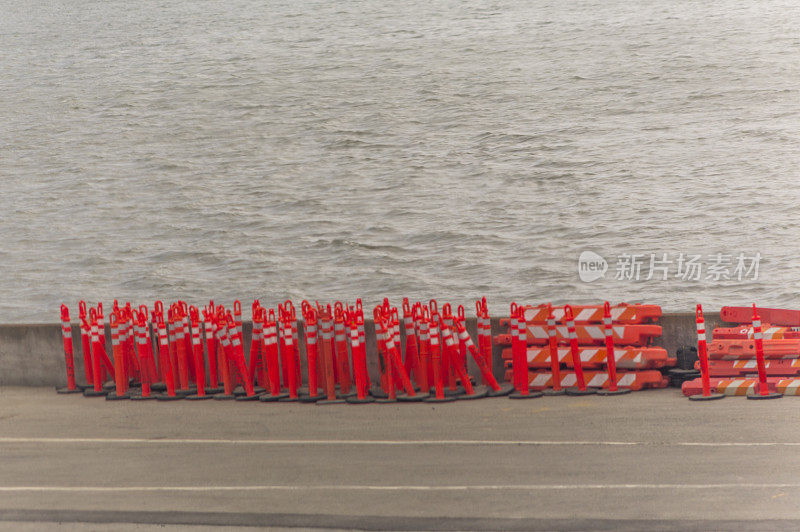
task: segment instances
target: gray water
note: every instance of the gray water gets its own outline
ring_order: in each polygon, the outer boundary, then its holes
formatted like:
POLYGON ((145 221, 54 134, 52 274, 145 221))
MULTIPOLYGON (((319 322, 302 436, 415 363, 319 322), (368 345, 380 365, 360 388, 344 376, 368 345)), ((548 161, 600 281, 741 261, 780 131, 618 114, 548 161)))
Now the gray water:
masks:
POLYGON ((471 306, 475 297, 487 296, 492 314, 502 314, 509 302, 628 300, 662 304, 666 310, 691 310, 697 301, 712 310, 724 304, 800 305, 795 244, 800 233, 798 170, 800 151, 800 6, 790 1, 733 2, 591 0, 226 1, 0 0, 0 267, 0 322, 57 321, 59 303, 118 299, 149 303, 156 298, 204 301, 311 299, 437 298, 471 306), (616 280, 613 272, 620 253, 756 254, 762 253, 758 280, 616 280), (606 279, 587 284, 578 278, 577 258, 584 249, 599 253, 610 262, 606 279))

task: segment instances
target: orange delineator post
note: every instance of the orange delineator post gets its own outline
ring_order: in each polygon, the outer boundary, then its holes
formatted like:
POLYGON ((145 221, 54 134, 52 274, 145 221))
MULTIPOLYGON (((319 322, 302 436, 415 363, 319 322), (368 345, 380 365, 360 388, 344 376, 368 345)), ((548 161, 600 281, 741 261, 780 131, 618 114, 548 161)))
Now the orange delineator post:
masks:
POLYGON ((247 366, 245 361, 241 335, 239 334, 237 324, 232 318, 229 322, 229 328, 236 330, 231 341, 232 349, 231 349, 234 359, 235 368, 238 374, 238 378, 243 384, 246 395, 237 397, 236 400, 244 401, 257 399, 257 396, 255 395, 253 383, 248 378, 247 366))
POLYGON ((310 397, 317 397, 318 393, 318 385, 317 378, 318 374, 317 361, 318 357, 317 340, 317 322, 316 311, 313 307, 309 307, 305 317, 305 325, 304 329, 306 337, 307 368, 308 372, 308 388, 310 397))
MULTIPOLYGON (((552 393, 557 394, 562 393, 563 388, 561 384, 560 369, 560 361, 558 355, 558 350, 556 332, 555 326, 556 322, 552 309, 552 305, 548 305, 548 313, 547 322, 549 346, 550 353, 551 371, 553 378, 552 393)), ((527 364, 527 352, 526 354, 526 366, 527 364)))
POLYGON ((87 321, 88 315, 85 301, 79 301, 79 321, 82 345, 82 352, 84 363, 84 370, 87 386, 94 387, 91 336, 91 329, 88 325, 87 321))
POLYGON ((607 354, 606 361, 609 380, 608 378, 609 387, 598 390, 598 395, 617 395, 629 393, 631 388, 618 388, 616 365, 616 356, 614 350, 614 346, 612 328, 612 317, 610 304, 606 301, 604 304, 604 322, 606 341, 606 352, 607 354))
POLYGON ((487 366, 486 361, 481 355, 468 333, 463 323, 459 322, 457 324, 459 339, 463 342, 473 359, 476 363, 481 373, 483 381, 495 392, 501 391, 501 387, 495 378, 490 367, 487 366))
POLYGON ((269 382, 270 386, 270 393, 273 398, 280 398, 282 391, 279 361, 279 353, 277 323, 275 317, 274 310, 270 309, 265 326, 265 348, 269 382))
POLYGON ((449 351, 452 366, 457 377, 465 391, 465 395, 470 396, 476 394, 475 393, 470 380, 464 368, 460 363, 458 352, 458 346, 453 336, 452 331, 446 324, 442 323, 442 331, 445 344, 445 349, 449 351))
POLYGON ((296 363, 299 358, 295 354, 294 336, 291 323, 291 314, 287 312, 284 316, 283 330, 283 337, 288 356, 286 358, 288 362, 287 374, 289 379, 288 388, 289 394, 288 399, 293 400, 298 400, 298 384, 296 363))
POLYGON ((338 381, 342 395, 348 395, 350 392, 351 381, 348 357, 347 339, 345 331, 343 307, 337 306, 335 310, 334 327, 334 338, 335 358, 337 363, 338 375, 338 381))
POLYGON ((166 326, 163 319, 163 315, 158 315, 158 321, 157 325, 159 348, 159 364, 161 368, 167 392, 167 397, 171 398, 176 396, 175 389, 175 383, 169 353, 169 344, 166 326))
POLYGON ((414 324, 413 314, 408 299, 404 297, 403 304, 403 320, 405 343, 405 358, 404 365, 407 373, 414 376, 414 379, 424 392, 424 384, 423 380, 428 381, 423 376, 423 372, 420 364, 419 351, 414 324))
POLYGON ((594 393, 594 391, 587 388, 584 378, 582 366, 578 349, 578 338, 576 332, 576 327, 573 312, 571 306, 565 304, 565 318, 567 322, 567 326, 570 349, 576 378, 577 390, 571 389, 566 390, 568 394, 581 394, 594 393))
MULTIPOLYGON (((125 370, 125 365, 123 359, 123 348, 121 344, 119 323, 117 314, 112 313, 110 319, 110 323, 112 342, 112 352, 114 360, 114 369, 116 392, 112 397, 118 399, 127 398, 126 394, 128 385, 128 379, 125 370)), ((105 397, 108 399, 110 394, 105 397)))
POLYGON ((775 392, 770 392, 767 384, 763 345, 763 338, 761 328, 761 321, 756 309, 755 303, 753 306, 753 313, 752 324, 758 370, 758 375, 759 385, 757 389, 757 393, 748 395, 748 398, 759 399, 769 399, 782 397, 782 394, 775 392))
POLYGON ((723 398, 723 394, 711 392, 706 341, 705 326, 702 307, 699 303, 696 307, 696 323, 698 343, 698 356, 701 368, 702 393, 689 396, 689 399, 697 401, 702 400, 713 400, 723 398))
POLYGON ((61 310, 61 317, 62 339, 65 358, 65 362, 67 379, 67 388, 57 388, 57 392, 62 394, 75 393, 80 393, 82 390, 77 387, 74 370, 74 360, 72 340, 72 334, 68 307, 62 303, 60 310, 61 310))

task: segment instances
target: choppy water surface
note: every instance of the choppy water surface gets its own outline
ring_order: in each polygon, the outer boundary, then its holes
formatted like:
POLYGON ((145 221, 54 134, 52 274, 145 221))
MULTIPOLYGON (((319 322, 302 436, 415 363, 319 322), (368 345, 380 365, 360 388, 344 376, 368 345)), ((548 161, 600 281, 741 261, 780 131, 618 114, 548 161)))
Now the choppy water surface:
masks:
POLYGON ((800 92, 800 5, 787 1, 731 2, 587 0, 406 1, 154 1, 0 0, 0 237, 0 321, 56 321, 59 302, 119 298, 144 302, 181 297, 194 301, 261 298, 263 304, 290 298, 433 297, 467 303, 484 294, 496 315, 513 299, 523 302, 612 299, 661 303, 667 310, 688 310, 699 300, 711 307, 740 302, 797 306, 800 274, 795 248, 799 234, 800 92), (615 280, 616 257, 621 253, 763 254, 757 281, 615 280), (587 284, 578 279, 577 259, 582 250, 594 250, 610 262, 605 279, 587 284))

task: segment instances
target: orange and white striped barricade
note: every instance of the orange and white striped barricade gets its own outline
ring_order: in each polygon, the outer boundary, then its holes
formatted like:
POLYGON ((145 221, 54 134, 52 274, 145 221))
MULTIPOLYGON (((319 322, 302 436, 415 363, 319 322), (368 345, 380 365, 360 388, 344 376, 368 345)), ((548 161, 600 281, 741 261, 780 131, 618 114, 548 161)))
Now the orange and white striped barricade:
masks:
POLYGON ((605 343, 607 356, 606 361, 609 378, 609 383, 608 388, 602 388, 597 391, 598 395, 619 395, 626 394, 631 392, 631 388, 619 387, 617 381, 616 359, 612 333, 612 321, 610 304, 607 300, 604 304, 604 323, 606 339, 605 343))
MULTIPOLYGON (((667 351, 660 347, 615 347, 614 352, 617 368, 626 370, 645 369, 656 369, 672 366, 676 362, 675 358, 670 358, 667 351)), ((527 366, 532 369, 552 369, 552 353, 557 354, 557 362, 572 368, 571 349, 567 346, 557 346, 555 350, 551 350, 550 347, 530 346, 527 349, 527 366)), ((583 369, 601 369, 606 363, 607 356, 605 347, 591 346, 579 346, 579 355, 583 369)), ((511 349, 503 349, 502 358, 510 363, 512 358, 511 349)))
MULTIPOLYGON (((485 359, 486 357, 484 345, 485 327, 485 319, 483 313, 482 301, 478 300, 475 302, 476 310, 477 345, 481 357, 485 359)), ((482 385, 489 385, 485 380, 482 385)))
POLYGON ((351 385, 350 366, 348 353, 347 336, 345 331, 344 312, 343 306, 337 302, 334 314, 334 340, 335 358, 337 363, 338 377, 338 383, 340 390, 340 396, 345 398, 351 395, 351 385))
POLYGON ((128 388, 128 377, 125 371, 125 364, 123 360, 124 356, 122 342, 120 337, 121 329, 117 313, 111 313, 109 322, 111 334, 112 346, 112 354, 114 361, 115 390, 109 392, 106 396, 106 400, 118 400, 129 399, 128 388))
MULTIPOLYGON (((765 308, 756 308, 763 323, 767 323, 781 327, 800 327, 800 310, 765 308)), ((720 313, 722 321, 743 324, 750 324, 752 319, 752 308, 744 306, 739 307, 723 306, 720 313)))
MULTIPOLYGON (((710 360, 746 360, 755 359, 755 343, 750 339, 726 339, 722 340, 714 339, 708 346, 708 356, 710 360)), ((765 359, 800 359, 800 339, 764 339, 762 342, 765 359)))
POLYGON ((701 367, 701 374, 702 392, 698 394, 689 395, 689 400, 701 401, 721 399, 725 395, 722 393, 712 393, 711 389, 707 351, 707 344, 705 330, 705 325, 702 307, 699 303, 696 308, 696 323, 698 343, 698 355, 701 367))
POLYGON ((243 348, 240 326, 234 318, 230 318, 227 328, 236 330, 231 340, 231 344, 235 370, 238 375, 237 380, 243 384, 245 394, 237 394, 236 388, 234 390, 235 401, 255 401, 260 398, 255 392, 253 383, 248 377, 248 371, 243 348))
POLYGON ((775 391, 784 395, 792 396, 796 396, 800 395, 800 378, 795 377, 791 378, 784 378, 778 379, 775 385, 775 391))
POLYGON ((413 375, 413 379, 420 389, 425 390, 423 379, 427 381, 427 376, 423 377, 420 362, 419 353, 413 313, 408 298, 404 298, 402 306, 403 310, 403 324, 405 343, 405 355, 404 366, 409 376, 413 375))
POLYGON ((190 312, 192 351, 192 358, 196 383, 196 393, 191 395, 186 396, 186 400, 203 400, 212 399, 213 395, 206 394, 205 379, 205 369, 202 342, 201 341, 201 332, 199 314, 198 308, 190 307, 190 312))
POLYGON ((354 312, 353 314, 348 316, 349 331, 356 391, 356 395, 347 397, 346 402, 353 404, 364 404, 374 402, 375 398, 368 394, 369 390, 369 385, 367 377, 366 352, 360 342, 358 320, 359 316, 354 312))
MULTIPOLYGON (((740 377, 751 377, 757 375, 758 367, 757 359, 755 357, 747 360, 709 360, 709 372, 711 377, 727 378, 740 377)), ((764 360, 765 370, 767 377, 789 377, 800 376, 800 359, 773 360, 764 360)), ((698 361, 695 366, 700 366, 698 361)))
MULTIPOLYGON (((668 385, 669 379, 663 376, 661 372, 657 370, 632 371, 634 372, 621 371, 617 372, 617 386, 629 388, 634 391, 650 388, 663 388, 668 385)), ((547 370, 531 370, 528 375, 530 389, 540 391, 552 387, 552 373, 547 370)), ((609 374, 605 371, 584 371, 583 376, 589 389, 600 388, 607 388, 609 384, 609 374)), ((562 385, 566 387, 573 387, 577 385, 577 376, 575 372, 567 370, 561 372, 562 385)))
MULTIPOLYGON (((553 378, 553 387, 542 392, 546 395, 564 395, 567 391, 561 386, 560 369, 560 362, 559 351, 557 343, 556 322, 555 316, 552 305, 548 304, 548 314, 546 322, 548 334, 548 348, 547 348, 550 367, 553 378)), ((526 355, 527 364, 530 368, 531 363, 530 358, 530 348, 528 348, 526 355)), ((571 352, 567 348, 566 353, 571 352)))
POLYGON ((513 387, 510 385, 501 386, 494 377, 491 367, 487 365, 486 360, 481 354, 469 335, 463 323, 459 322, 457 323, 459 339, 463 342, 479 369, 481 373, 483 381, 487 383, 487 396, 492 397, 496 397, 508 395, 513 391, 513 387))
MULTIPOLYGON (((713 332, 713 337, 715 340, 736 339, 753 339, 755 330, 752 326, 744 324, 736 327, 723 327, 715 328, 713 332)), ((800 339, 800 327, 785 327, 775 326, 771 324, 762 324, 762 339, 772 340, 783 339, 800 339)))
MULTIPOLYGON (((635 325, 656 322, 662 315, 662 308, 657 305, 645 305, 621 303, 610 307, 612 321, 616 324, 626 324, 635 325)), ((604 305, 571 305, 576 325, 581 325, 604 322, 605 312, 604 305)), ((536 306, 523 306, 525 322, 529 325, 534 323, 545 324, 550 313, 549 304, 543 304, 536 306)), ((553 315, 556 321, 565 322, 565 307, 553 307, 553 315)))
MULTIPOLYGON (((711 390, 715 393, 728 396, 745 396, 749 394, 756 393, 759 383, 758 378, 711 378, 709 385, 711 390)), ((700 377, 689 381, 685 381, 682 385, 682 393, 686 396, 690 397, 698 395, 702 396, 703 385, 702 378, 700 377)), ((782 381, 790 381, 791 379, 771 378, 767 380, 768 391, 777 391, 777 384, 782 381)))
MULTIPOLYGON (((84 326, 90 329, 90 341, 91 347, 93 375, 98 377, 102 375, 102 368, 105 363, 103 355, 105 355, 105 349, 100 340, 95 309, 90 309, 89 314, 89 318, 91 321, 91 325, 83 318, 84 326)), ((102 378, 95 378, 93 384, 93 388, 84 390, 84 396, 89 397, 95 397, 104 396, 109 392, 104 388, 102 378)))
POLYGON ((440 321, 439 315, 432 310, 431 312, 428 330, 432 367, 433 371, 434 395, 427 397, 424 401, 437 403, 444 402, 451 402, 456 400, 456 396, 449 396, 445 394, 444 385, 444 378, 441 361, 442 357, 441 351, 438 325, 440 321))
POLYGON ((71 327, 68 307, 62 303, 60 310, 61 310, 61 320, 62 340, 65 357, 65 364, 67 379, 67 387, 57 387, 56 390, 58 394, 69 394, 82 393, 83 390, 77 386, 75 378, 73 348, 71 327))
POLYGON ((776 391, 769 390, 767 382, 763 346, 763 337, 761 327, 761 321, 756 309, 755 303, 753 306, 753 317, 752 321, 753 337, 755 345, 759 384, 757 389, 747 395, 747 399, 778 399, 784 395, 776 391))
POLYGON ((278 328, 276 317, 273 309, 268 310, 263 329, 264 333, 263 348, 265 353, 269 387, 269 393, 265 393, 259 396, 259 400, 263 402, 276 402, 283 398, 288 397, 288 393, 283 392, 281 384, 281 378, 279 357, 278 328))
POLYGON ((165 384, 166 394, 156 394, 156 399, 162 401, 172 401, 182 399, 183 395, 176 395, 174 375, 172 370, 169 349, 169 343, 166 325, 163 317, 163 313, 155 315, 156 320, 156 328, 158 339, 158 350, 159 364, 165 384))
POLYGON ((319 405, 342 404, 345 400, 336 395, 336 376, 334 370, 336 364, 334 358, 334 331, 333 318, 329 309, 318 314, 322 333, 321 344, 322 358, 324 361, 324 377, 323 382, 325 397, 315 403, 319 405))
MULTIPOLYGON (((662 334, 662 326, 651 324, 642 324, 638 325, 613 325, 612 329, 614 345, 641 346, 647 346, 652 338, 662 334)), ((605 345, 605 334, 603 325, 576 325, 576 338, 581 345, 605 345)), ((532 324, 527 327, 526 338, 528 345, 546 345, 550 342, 546 324, 532 324)), ((565 342, 569 340, 569 334, 568 327, 561 325, 557 325, 556 330, 558 342, 565 342)), ((509 334, 501 334, 494 337, 498 345, 508 345, 513 343, 509 334)))
POLYGON ((508 397, 511 399, 528 399, 540 397, 544 394, 540 391, 531 391, 526 360, 526 344, 524 326, 524 310, 512 303, 512 318, 516 324, 517 339, 512 344, 513 368, 515 384, 515 390, 508 397))
POLYGON ((567 395, 584 395, 596 393, 597 387, 587 387, 583 373, 582 365, 579 354, 578 339, 572 309, 570 305, 565 305, 565 317, 567 324, 568 337, 573 365, 573 369, 575 377, 575 387, 567 387, 566 392, 567 395))

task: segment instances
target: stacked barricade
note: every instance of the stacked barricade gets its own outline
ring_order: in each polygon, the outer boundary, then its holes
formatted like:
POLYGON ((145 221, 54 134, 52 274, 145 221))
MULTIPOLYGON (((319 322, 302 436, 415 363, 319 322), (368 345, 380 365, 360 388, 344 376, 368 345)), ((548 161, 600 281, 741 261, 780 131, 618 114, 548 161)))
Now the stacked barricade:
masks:
MULTIPOLYGON (((723 321, 738 324, 733 327, 718 327, 714 329, 712 338, 707 344, 708 381, 711 391, 722 395, 745 396, 759 395, 760 377, 769 392, 787 395, 800 395, 800 310, 741 307, 723 307, 720 314, 723 321), (762 358, 759 362, 759 350, 762 358)), ((702 377, 683 383, 682 392, 687 396, 696 396, 702 393, 702 377)), ((697 361, 696 368, 702 370, 701 361, 697 361)))
POLYGON ((553 307, 546 305, 516 307, 512 304, 511 317, 508 321, 509 333, 496 336, 494 341, 506 347, 502 352, 506 370, 506 380, 519 387, 519 372, 515 375, 514 338, 519 337, 518 345, 522 345, 518 357, 527 371, 527 380, 530 390, 556 392, 562 388, 595 389, 612 389, 617 387, 629 390, 665 387, 668 383, 660 370, 675 366, 677 359, 669 357, 666 349, 652 345, 653 339, 661 335, 661 327, 654 323, 662 314, 660 307, 655 305, 632 305, 624 304, 614 305, 553 307), (608 351, 614 352, 613 363, 608 363, 608 351))

